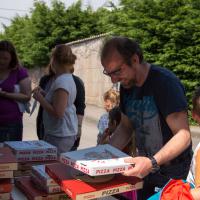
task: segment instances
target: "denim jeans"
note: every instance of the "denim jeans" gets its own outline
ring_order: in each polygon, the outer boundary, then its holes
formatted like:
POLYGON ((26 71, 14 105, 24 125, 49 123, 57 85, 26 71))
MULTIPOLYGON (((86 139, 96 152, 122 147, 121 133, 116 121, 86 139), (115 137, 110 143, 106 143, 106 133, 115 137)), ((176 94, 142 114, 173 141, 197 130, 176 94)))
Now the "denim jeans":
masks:
POLYGON ((23 130, 23 126, 22 122, 17 122, 19 123, 13 123, 6 125, 0 125, 0 142, 11 141, 22 141, 23 130))
POLYGON ((45 135, 44 138, 45 141, 57 147, 58 153, 58 154, 66 152, 71 151, 71 149, 73 146, 76 139, 76 136, 59 137, 58 137, 51 135, 45 135))
POLYGON ((158 172, 154 174, 150 174, 146 177, 144 178, 144 182, 143 189, 137 191, 137 200, 146 200, 155 193, 156 193, 155 188, 162 188, 171 178, 176 179, 186 179, 188 174, 189 169, 191 160, 190 158, 189 158, 184 161, 180 163, 172 165, 165 166, 161 167, 161 168, 158 172))

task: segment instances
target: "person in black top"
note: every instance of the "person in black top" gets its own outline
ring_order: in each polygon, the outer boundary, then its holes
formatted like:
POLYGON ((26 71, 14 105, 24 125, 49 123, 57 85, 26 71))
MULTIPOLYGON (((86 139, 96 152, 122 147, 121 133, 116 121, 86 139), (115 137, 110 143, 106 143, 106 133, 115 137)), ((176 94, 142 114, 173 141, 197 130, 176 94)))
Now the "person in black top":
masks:
POLYGON ((82 121, 84 116, 84 112, 86 107, 85 102, 85 89, 83 81, 77 76, 76 77, 73 73, 73 78, 76 85, 77 93, 76 98, 74 104, 76 108, 76 112, 78 119, 78 133, 77 138, 71 150, 74 151, 75 149, 76 151, 79 146, 81 136, 82 132, 82 121))

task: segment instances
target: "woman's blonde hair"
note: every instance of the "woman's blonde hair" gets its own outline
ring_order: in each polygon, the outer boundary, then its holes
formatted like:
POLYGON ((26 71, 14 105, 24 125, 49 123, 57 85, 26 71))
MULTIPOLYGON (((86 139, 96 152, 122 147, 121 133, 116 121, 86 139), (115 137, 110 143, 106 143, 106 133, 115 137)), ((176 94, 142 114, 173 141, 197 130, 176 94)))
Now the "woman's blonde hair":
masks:
POLYGON ((104 101, 109 100, 114 104, 117 106, 119 105, 120 98, 119 97, 119 92, 113 89, 109 89, 108 91, 104 93, 103 97, 104 101))
MULTIPOLYGON (((73 66, 75 63, 75 61, 77 57, 72 52, 71 47, 64 44, 58 44, 60 45, 56 45, 54 49, 53 48, 52 53, 51 55, 55 61, 58 65, 64 65, 73 66)), ((71 68, 70 70, 72 70, 71 68)))

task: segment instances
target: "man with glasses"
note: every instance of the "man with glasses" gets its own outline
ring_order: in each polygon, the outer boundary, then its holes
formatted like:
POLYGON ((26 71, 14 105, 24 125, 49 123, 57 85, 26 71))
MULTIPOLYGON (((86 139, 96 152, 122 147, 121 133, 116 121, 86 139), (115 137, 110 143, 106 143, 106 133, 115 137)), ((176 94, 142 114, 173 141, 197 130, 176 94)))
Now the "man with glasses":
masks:
POLYGON ((144 185, 142 190, 138 192, 138 200, 145 200, 168 182, 170 178, 181 179, 185 179, 188 173, 192 155, 191 138, 188 121, 187 110, 187 104, 184 89, 179 79, 170 71, 164 68, 145 62, 143 58, 143 54, 141 49, 137 42, 125 37, 112 37, 106 41, 102 49, 101 56, 101 62, 104 68, 103 73, 111 78, 113 83, 120 82, 120 104, 121 110, 124 115, 118 128, 115 132, 112 138, 111 144, 121 149, 128 143, 130 137, 134 130, 136 139, 137 157, 127 159, 126 162, 134 163, 134 168, 124 173, 124 175, 131 176, 137 176, 144 179, 144 185))

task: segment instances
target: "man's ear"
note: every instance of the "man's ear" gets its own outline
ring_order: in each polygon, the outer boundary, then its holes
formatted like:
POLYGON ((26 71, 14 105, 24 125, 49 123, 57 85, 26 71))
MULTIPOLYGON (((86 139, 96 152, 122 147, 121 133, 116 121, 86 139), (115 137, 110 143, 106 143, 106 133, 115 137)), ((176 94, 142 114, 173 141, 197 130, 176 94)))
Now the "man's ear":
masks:
POLYGON ((140 63, 139 58, 140 57, 136 54, 134 54, 131 58, 131 63, 135 64, 139 64, 140 63))

